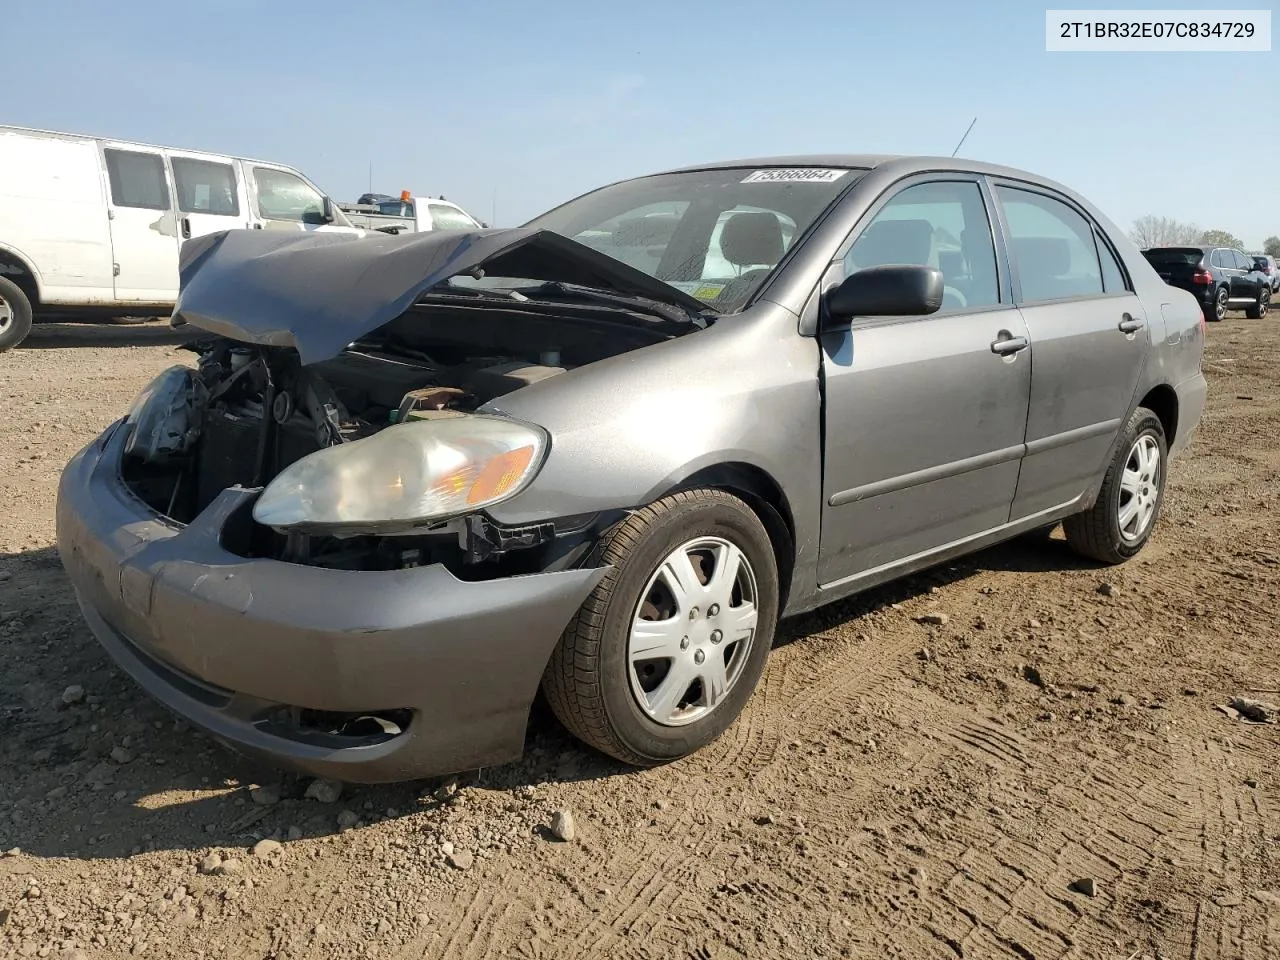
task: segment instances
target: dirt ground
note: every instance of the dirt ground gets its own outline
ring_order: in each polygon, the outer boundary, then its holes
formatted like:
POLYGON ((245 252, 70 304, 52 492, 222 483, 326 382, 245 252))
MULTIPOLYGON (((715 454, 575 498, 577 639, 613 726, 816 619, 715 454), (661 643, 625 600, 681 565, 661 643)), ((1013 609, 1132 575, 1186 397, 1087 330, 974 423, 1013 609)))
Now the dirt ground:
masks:
POLYGON ((145 381, 180 355, 159 328, 39 328, 24 347, 0 358, 0 852, 0 913, 0 957, 331 958, 627 957, 720 960, 742 957, 969 958, 1272 958, 1280 956, 1280 727, 1246 722, 1214 708, 1238 696, 1280 701, 1280 362, 1280 320, 1249 321, 1235 314, 1209 330, 1210 405, 1192 449, 1177 463, 1156 539, 1128 566, 1101 571, 1074 558, 1060 537, 1029 537, 784 625, 762 685, 737 725, 703 754, 661 769, 634 773, 574 744, 544 712, 535 717, 524 761, 446 782, 344 790, 335 803, 304 796, 309 782, 249 764, 174 721, 112 667, 82 623, 53 547, 56 480, 66 458, 118 415, 145 381), (557 841, 547 829, 559 808, 572 811, 577 839, 557 841))

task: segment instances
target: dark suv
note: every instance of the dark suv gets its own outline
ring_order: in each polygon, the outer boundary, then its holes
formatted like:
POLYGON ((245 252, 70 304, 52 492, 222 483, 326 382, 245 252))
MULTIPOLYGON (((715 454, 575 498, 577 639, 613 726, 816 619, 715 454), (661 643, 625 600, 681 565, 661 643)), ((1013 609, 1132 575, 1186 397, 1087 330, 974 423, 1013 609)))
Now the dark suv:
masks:
POLYGON ((1198 298, 1206 320, 1221 321, 1228 309, 1244 309, 1250 319, 1260 319, 1267 314, 1272 293, 1271 280, 1256 264, 1252 256, 1231 248, 1207 246, 1172 246, 1151 248, 1143 251, 1144 256, 1166 283, 1191 292, 1198 298))

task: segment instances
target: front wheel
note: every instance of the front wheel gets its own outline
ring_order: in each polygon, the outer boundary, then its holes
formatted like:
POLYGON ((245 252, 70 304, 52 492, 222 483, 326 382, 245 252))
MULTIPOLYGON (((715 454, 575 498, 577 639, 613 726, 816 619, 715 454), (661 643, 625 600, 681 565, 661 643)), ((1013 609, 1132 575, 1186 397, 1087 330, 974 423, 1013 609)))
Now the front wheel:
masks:
POLYGON ((32 323, 32 310, 30 302, 22 289, 11 281, 0 276, 0 352, 4 352, 20 343, 30 331, 32 323))
POLYGON ((1256 302, 1248 307, 1246 315, 1250 319, 1264 319, 1269 311, 1271 296, 1270 288, 1264 287, 1259 293, 1256 302))
POLYGON ((1133 414, 1123 430, 1117 453, 1108 470, 1094 505, 1087 511, 1067 518, 1064 522, 1064 532, 1069 545, 1081 555, 1106 564, 1119 564, 1135 556, 1149 539, 1159 515, 1166 479, 1167 442, 1161 421, 1151 410, 1139 407, 1133 414))
POLYGON ((778 613, 779 585, 775 553, 762 521, 745 502, 719 489, 697 489, 675 493, 630 515, 607 535, 596 552, 598 563, 611 567, 566 629, 546 669, 542 686, 552 709, 567 729, 582 741, 628 764, 646 767, 688 755, 715 739, 739 716, 761 676, 772 642, 778 613))

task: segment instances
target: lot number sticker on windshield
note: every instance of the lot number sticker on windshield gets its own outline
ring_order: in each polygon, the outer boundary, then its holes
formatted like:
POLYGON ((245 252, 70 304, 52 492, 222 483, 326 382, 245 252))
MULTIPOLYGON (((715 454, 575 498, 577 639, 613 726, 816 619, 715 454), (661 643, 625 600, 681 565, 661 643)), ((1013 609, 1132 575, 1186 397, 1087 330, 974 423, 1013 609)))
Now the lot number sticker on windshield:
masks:
POLYGON ((742 180, 741 183, 776 183, 799 182, 832 183, 844 176, 848 171, 843 169, 795 168, 768 168, 754 171, 742 180))

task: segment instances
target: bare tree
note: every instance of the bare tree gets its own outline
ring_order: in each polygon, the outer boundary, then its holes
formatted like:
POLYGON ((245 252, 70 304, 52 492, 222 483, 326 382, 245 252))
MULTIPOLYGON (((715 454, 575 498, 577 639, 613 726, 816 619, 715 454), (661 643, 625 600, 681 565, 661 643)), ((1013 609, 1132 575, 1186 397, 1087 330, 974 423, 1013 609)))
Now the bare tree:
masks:
POLYGON ((1131 233, 1131 239, 1141 248, 1159 246, 1191 244, 1198 242, 1202 232, 1201 228, 1194 224, 1181 222, 1171 218, 1147 215, 1135 220, 1131 233))

